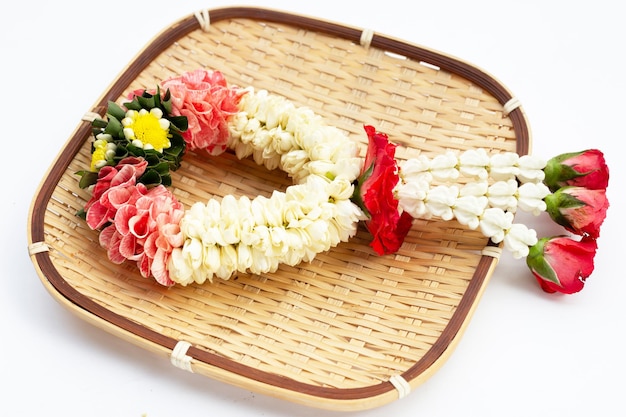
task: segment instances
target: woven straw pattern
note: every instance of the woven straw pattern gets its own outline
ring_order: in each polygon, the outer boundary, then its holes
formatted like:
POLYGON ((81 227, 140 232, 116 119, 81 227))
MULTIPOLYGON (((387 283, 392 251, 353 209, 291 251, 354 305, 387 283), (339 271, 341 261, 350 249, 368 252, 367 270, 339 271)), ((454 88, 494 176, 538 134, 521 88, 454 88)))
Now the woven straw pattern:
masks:
MULTIPOLYGON (((392 256, 379 257, 368 247, 368 231, 361 229, 355 238, 299 267, 281 267, 277 273, 257 276, 242 274, 229 280, 167 289, 141 277, 133 264, 115 265, 109 262, 94 233, 75 214, 90 196, 78 187, 77 172, 90 164, 88 137, 56 187, 46 210, 44 226, 51 261, 70 286, 106 309, 170 338, 190 342, 193 347, 264 372, 284 376, 294 381, 316 387, 352 390, 382 383, 414 366, 437 341, 460 303, 481 258, 480 252, 488 242, 484 237, 453 222, 417 220, 400 252, 392 256)), ((247 19, 231 19, 212 23, 208 31, 198 29, 174 43, 149 64, 118 100, 136 88, 151 88, 164 78, 200 67, 221 70, 232 84, 270 90, 314 111, 365 145, 364 124, 372 124, 400 145, 396 154, 400 158, 480 147, 493 152, 516 150, 516 138, 510 119, 503 115, 502 104, 487 91, 462 77, 421 62, 346 40, 282 23, 247 19)), ((216 158, 189 152, 181 169, 173 174, 174 195, 186 205, 229 194, 255 196, 286 188, 292 182, 281 171, 269 172, 250 160, 240 161, 230 153, 216 158)))

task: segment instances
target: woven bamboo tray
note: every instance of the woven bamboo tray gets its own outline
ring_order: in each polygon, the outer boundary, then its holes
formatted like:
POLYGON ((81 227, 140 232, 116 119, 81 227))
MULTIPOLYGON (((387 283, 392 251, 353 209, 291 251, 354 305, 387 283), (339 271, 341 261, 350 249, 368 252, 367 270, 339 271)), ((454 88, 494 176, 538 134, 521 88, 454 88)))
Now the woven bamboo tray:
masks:
MULTIPOLYGON (((478 233, 451 222, 417 220, 399 253, 381 258, 370 249, 367 231, 361 228, 354 239, 318 256, 313 262, 258 276, 241 274, 230 280, 168 289, 140 276, 134 264, 110 264, 96 236, 76 214, 90 196, 78 187, 76 172, 90 164, 90 121, 82 120, 54 161, 34 197, 29 215, 28 236, 31 259, 45 287, 61 304, 90 323, 171 361, 177 366, 246 389, 314 407, 346 411, 378 407, 404 396, 438 370, 457 344, 496 265, 499 249, 478 233)), ((221 70, 232 84, 265 89, 312 109, 365 146, 364 124, 372 124, 400 145, 396 155, 401 159, 453 149, 485 148, 490 152, 515 151, 521 154, 529 153, 530 135, 525 115, 509 91, 492 76, 459 59, 367 30, 273 10, 237 7, 204 11, 188 16, 162 31, 144 48, 86 113, 104 115, 108 99, 119 102, 133 89, 154 87, 161 79, 200 67, 221 70)), ((186 205, 226 194, 257 196, 291 185, 283 172, 269 172, 253 163, 227 154, 216 158, 189 153, 173 178, 175 196, 186 205)))

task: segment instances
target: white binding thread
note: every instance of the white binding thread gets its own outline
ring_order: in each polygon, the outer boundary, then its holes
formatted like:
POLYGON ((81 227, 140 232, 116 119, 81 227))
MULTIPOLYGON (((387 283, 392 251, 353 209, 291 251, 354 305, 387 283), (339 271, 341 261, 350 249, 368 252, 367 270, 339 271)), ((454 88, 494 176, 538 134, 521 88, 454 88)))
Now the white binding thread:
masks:
POLYGON ((519 99, 513 96, 510 100, 505 103, 503 107, 504 115, 508 116, 512 111, 521 106, 521 103, 519 99))
POLYGON ((100 114, 99 114, 95 112, 87 112, 83 115, 82 119, 83 121, 92 122, 96 119, 100 118, 101 117, 100 114))
POLYGON ((29 245, 28 246, 28 251, 29 255, 34 255, 38 253, 46 252, 50 251, 48 246, 45 242, 41 241, 39 242, 35 242, 29 245))
POLYGON ((492 257, 496 259, 499 259, 502 253, 502 249, 501 247, 493 246, 486 246, 481 252, 482 255, 492 257))
POLYGON ((188 342, 182 341, 178 341, 171 354, 170 359, 171 362, 174 366, 187 371, 193 373, 191 365, 191 360, 193 358, 186 354, 190 346, 192 345, 188 342))
POLYGON ((367 49, 371 44, 374 34, 373 30, 369 29, 364 29, 361 34, 360 41, 360 45, 367 49))
POLYGON ((210 17, 208 9, 203 9, 195 12, 194 15, 198 21, 202 30, 204 31, 208 31, 210 26, 210 17))
POLYGON ((398 392, 398 399, 404 398, 409 395, 411 391, 411 387, 409 383, 400 375, 392 375, 389 380, 389 381, 395 388, 398 392))

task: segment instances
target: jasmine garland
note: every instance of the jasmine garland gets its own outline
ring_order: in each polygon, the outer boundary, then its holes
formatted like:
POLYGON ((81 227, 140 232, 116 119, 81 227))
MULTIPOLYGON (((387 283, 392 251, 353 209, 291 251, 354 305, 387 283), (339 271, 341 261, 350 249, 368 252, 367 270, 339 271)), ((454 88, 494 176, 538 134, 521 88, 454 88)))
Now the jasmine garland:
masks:
MULTIPOLYGON (((454 219, 472 229, 477 229, 496 243, 502 243, 517 258, 528 257, 527 264, 545 291, 578 292, 584 280, 593 268, 589 250, 584 251, 585 269, 565 271, 563 278, 553 265, 560 257, 542 255, 553 246, 524 225, 514 223, 514 213, 519 209, 538 215, 546 211, 569 232, 583 236, 586 249, 590 238, 595 243, 609 204, 604 191, 608 182, 608 169, 599 151, 593 150, 594 160, 584 159, 587 173, 578 171, 566 162, 580 157, 573 154, 547 162, 539 158, 508 153, 489 155, 482 149, 417 158, 398 163, 394 157, 396 146, 372 126, 365 126, 369 144, 365 158, 359 157, 359 145, 338 129, 328 125, 312 111, 266 91, 230 86, 218 71, 195 70, 164 81, 154 90, 136 90, 122 107, 110 102, 107 118, 94 121, 91 169, 79 172, 81 187, 90 189, 92 195, 81 214, 92 229, 100 231, 99 239, 112 262, 135 261, 143 277, 153 277, 162 285, 201 283, 214 278, 227 279, 237 272, 262 273, 275 271, 281 264, 294 265, 312 260, 315 256, 353 237, 361 220, 373 236, 371 246, 381 256, 398 251, 415 218, 454 219), (270 197, 226 197, 196 203, 186 210, 167 188, 171 183, 170 171, 178 169, 187 149, 199 149, 216 156, 230 148, 239 158, 250 158, 269 169, 282 169, 295 183, 284 192, 275 191, 270 197), (587 174, 594 184, 604 184, 590 196, 583 182, 587 174), (575 181, 577 189, 567 192, 569 181, 575 181), (471 179, 462 186, 458 179, 462 177, 471 179)), ((583 244, 572 240, 567 248, 583 244)))

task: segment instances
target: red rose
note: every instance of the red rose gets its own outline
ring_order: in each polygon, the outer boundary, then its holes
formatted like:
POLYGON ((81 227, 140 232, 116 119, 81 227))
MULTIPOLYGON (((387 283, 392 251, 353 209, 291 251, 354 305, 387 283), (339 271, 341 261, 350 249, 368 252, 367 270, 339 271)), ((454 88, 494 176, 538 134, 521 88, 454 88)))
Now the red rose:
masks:
POLYGON ((567 237, 541 238, 537 244, 531 247, 527 260, 527 264, 543 290, 549 293, 559 292, 569 294, 579 292, 584 286, 586 278, 594 271, 594 259, 597 248, 596 240, 588 237, 583 237, 580 242, 567 237))
POLYGON ((609 203, 604 189, 589 189, 582 187, 578 187, 570 186, 561 188, 554 193, 546 197, 547 211, 555 222, 561 225, 571 232, 580 235, 587 235, 593 238, 598 238, 600 233, 600 228, 605 218, 609 203))
POLYGON ((396 145, 389 143, 387 135, 377 132, 373 126, 365 126, 365 130, 368 136, 368 147, 363 170, 359 178, 353 199, 364 211, 370 218, 364 223, 373 237, 370 246, 380 255, 397 252, 411 227, 413 218, 406 212, 400 213, 398 209, 398 201, 394 198, 393 190, 399 180, 397 163, 394 158, 396 145))
POLYGON ((608 185, 609 175, 609 170, 602 152, 596 149, 590 149, 585 151, 572 153, 566 153, 555 157, 549 160, 544 170, 545 174, 545 183, 554 193, 559 187, 570 186, 578 186, 593 189, 606 189, 608 185))

